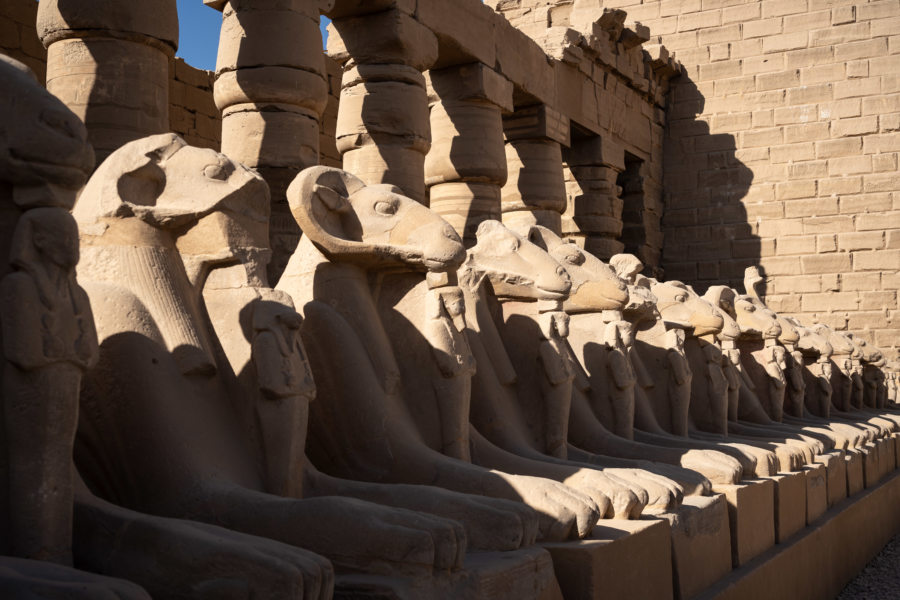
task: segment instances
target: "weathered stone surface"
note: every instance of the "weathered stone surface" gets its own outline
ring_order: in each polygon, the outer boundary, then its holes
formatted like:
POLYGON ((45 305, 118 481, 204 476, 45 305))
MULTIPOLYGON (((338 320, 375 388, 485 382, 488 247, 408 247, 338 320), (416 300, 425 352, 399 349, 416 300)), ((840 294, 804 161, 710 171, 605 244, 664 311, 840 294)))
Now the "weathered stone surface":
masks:
POLYGON ((732 565, 739 567, 769 549, 775 542, 774 509, 774 482, 766 480, 745 481, 739 485, 715 485, 714 490, 724 495, 728 503, 731 528, 732 565))
MULTIPOLYGON (((776 574, 757 589, 811 589, 803 560, 789 586, 775 578, 816 532, 842 528, 840 515, 889 486, 898 463, 896 292, 895 257, 897 90, 891 26, 900 14, 883 3, 866 8, 645 2, 623 10, 592 0, 504 0, 496 2, 424 0, 205 0, 224 15, 216 77, 171 60, 178 33, 173 2, 129 7, 118 1, 26 3, 10 0, 0 10, 0 48, 49 73, 48 87, 83 118, 87 127, 15 74, 0 103, 23 121, 0 124, 0 230, 11 245, 0 263, 7 433, 0 435, 0 480, 13 483, 0 497, 0 541, 22 555, 51 558, 131 579, 159 598, 230 595, 234 571, 242 573, 241 594, 283 597, 555 598, 606 593, 682 597, 722 591, 731 559, 744 572, 776 574), (668 542, 633 520, 604 543, 581 542, 553 552, 558 588, 547 552, 525 545, 591 537, 597 517, 635 517, 659 513, 669 524, 668 542), (92 367, 94 318, 75 280, 71 208, 93 160, 85 142, 114 157, 82 193, 74 211, 82 226, 82 279, 95 310, 102 360, 92 367), (323 61, 317 28, 320 12, 333 17, 329 64, 323 61), (203 152, 169 136, 133 141, 172 128, 225 153, 203 152), (75 475, 69 467, 77 401, 83 405, 75 475), (336 587, 329 561, 275 539, 325 552, 342 572, 336 587), (313 170, 289 185, 305 166, 342 163, 347 171, 313 170), (35 397, 58 400, 41 417, 35 397), (268 286, 292 257, 279 291, 268 286), (504 553, 467 555, 467 547, 504 553), (56 496, 33 492, 53 483, 56 496)), ((87 576, 84 590, 141 598, 143 591, 87 576)), ((7 562, 3 584, 17 591, 35 565, 7 562)), ((41 580, 81 581, 81 575, 38 567, 41 580)))

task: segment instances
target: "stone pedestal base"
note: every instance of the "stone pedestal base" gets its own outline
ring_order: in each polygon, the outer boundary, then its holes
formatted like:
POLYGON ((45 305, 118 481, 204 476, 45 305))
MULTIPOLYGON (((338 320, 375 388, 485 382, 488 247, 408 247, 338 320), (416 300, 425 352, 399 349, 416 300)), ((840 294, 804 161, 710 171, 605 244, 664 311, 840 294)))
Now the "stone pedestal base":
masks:
POLYGON ((661 515, 671 526, 673 572, 675 598, 681 600, 691 598, 731 571, 732 567, 730 555, 730 534, 727 503, 723 495, 707 496, 690 496, 685 498, 682 505, 677 511, 661 515))
POLYGON ((866 444, 866 448, 862 451, 863 455, 863 462, 864 484, 865 488, 872 487, 877 484, 880 478, 880 469, 878 457, 878 445, 879 439, 874 442, 866 444))
POLYGON ((591 538, 575 542, 542 544, 552 557, 557 580, 566 600, 593 600, 597 598, 649 598, 667 600, 673 599, 671 539, 669 525, 665 520, 655 519, 635 520, 601 520, 595 528, 591 538))
POLYGON ((894 437, 895 433, 890 435, 892 436, 884 438, 884 476, 891 475, 897 467, 897 438, 894 437))
POLYGON ((847 495, 852 496, 860 492, 864 489, 864 485, 863 466, 864 456, 861 451, 857 450, 847 451, 845 460, 847 471, 847 495))
POLYGON ((464 569, 456 573, 436 573, 433 577, 420 578, 408 578, 362 575, 345 575, 337 577, 334 595, 334 600, 479 600, 487 598, 506 600, 520 600, 524 598, 534 598, 538 600, 564 600, 555 578, 551 556, 538 546, 512 552, 471 553, 467 555, 464 569))
POLYGON ((807 504, 807 479, 803 473, 781 473, 774 476, 763 478, 774 481, 774 509, 775 543, 782 543, 806 526, 807 504))
POLYGON ((900 442, 896 436, 898 434, 891 434, 891 436, 885 439, 886 445, 886 459, 889 466, 886 468, 886 475, 890 473, 897 468, 898 464, 897 457, 897 447, 900 442))
POLYGON ((884 480, 881 484, 839 504, 827 512, 823 518, 786 544, 776 546, 753 564, 736 570, 699 596, 696 600, 795 600, 799 598, 835 598, 843 588, 891 538, 900 532, 900 512, 896 508, 900 503, 900 473, 896 473, 884 480))
POLYGON ((731 536, 733 566, 738 567, 770 548, 775 542, 774 507, 774 483, 770 480, 745 480, 740 484, 732 485, 718 484, 713 487, 715 492, 724 494, 728 505, 731 536))
POLYGON ((830 508, 842 500, 847 497, 847 468, 844 451, 834 450, 815 457, 816 463, 826 466, 826 480, 828 507, 830 508))
POLYGON ((802 470, 806 477, 806 494, 807 498, 806 507, 806 523, 811 524, 825 513, 828 508, 827 481, 827 470, 825 466, 820 464, 808 465, 802 470))

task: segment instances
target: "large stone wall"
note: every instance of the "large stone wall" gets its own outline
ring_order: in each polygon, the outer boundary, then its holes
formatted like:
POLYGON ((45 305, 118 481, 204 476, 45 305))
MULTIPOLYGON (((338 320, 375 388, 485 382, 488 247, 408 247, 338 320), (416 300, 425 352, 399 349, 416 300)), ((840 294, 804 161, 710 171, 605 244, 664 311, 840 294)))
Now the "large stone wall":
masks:
POLYGON ((724 281, 736 285, 748 265, 759 264, 769 278, 766 302, 776 310, 858 333, 883 348, 900 347, 900 312, 897 305, 900 282, 900 176, 897 171, 900 142, 900 1, 865 2, 840 0, 767 0, 752 2, 732 0, 618 0, 612 4, 628 11, 629 18, 644 22, 684 65, 685 74, 673 84, 665 159, 666 210, 663 261, 667 277, 685 280, 703 287, 724 281))
MULTIPOLYGON (((900 177, 897 173, 900 142, 900 1, 890 0, 869 3, 820 0, 801 2, 710 0, 617 0, 613 5, 627 11, 629 27, 640 21, 657 37, 645 46, 652 54, 655 41, 666 46, 686 69, 676 82, 667 116, 653 109, 652 93, 636 86, 627 61, 615 60, 615 45, 598 56, 596 38, 572 39, 570 2, 500 2, 497 6, 512 24, 538 41, 557 61, 557 84, 565 89, 567 69, 580 74, 571 81, 590 79, 600 92, 595 94, 597 125, 604 139, 644 162, 639 178, 644 185, 641 212, 625 225, 621 239, 652 265, 663 243, 659 219, 665 200, 663 265, 667 277, 686 280, 702 288, 719 280, 738 285, 745 267, 757 263, 771 279, 765 294, 773 308, 860 333, 881 347, 900 347, 900 273, 900 177), (667 121, 664 162, 658 148, 667 121), (591 68, 612 56, 611 66, 591 68)), ((194 145, 219 147, 222 120, 212 101, 213 75, 176 59, 170 66, 170 127, 194 145)), ((7 0, 0 8, 0 50, 30 65, 43 79, 47 57, 34 29, 37 3, 30 0, 7 0)), ((333 142, 341 69, 328 61, 330 103, 323 118, 321 150, 324 164, 341 164, 333 142)), ((570 171, 569 194, 583 193, 570 171)))
POLYGON ((39 81, 43 82, 46 78, 46 51, 38 38, 35 25, 37 10, 37 3, 33 0, 4 0, 0 5, 0 52, 18 60, 27 65, 37 74, 39 81))
MULTIPOLYGON (((175 58, 170 64, 169 94, 170 98, 169 115, 170 127, 192 145, 219 149, 221 135, 221 116, 213 101, 212 95, 213 73, 190 66, 183 59, 175 58)), ((47 51, 42 45, 36 33, 37 2, 33 0, 3 0, 0 4, 0 51, 28 65, 37 74, 39 81, 44 82, 46 78, 47 51)))
POLYGON ((663 142, 665 122, 665 95, 668 78, 678 67, 668 60, 667 50, 658 45, 643 45, 650 35, 645 27, 625 28, 625 14, 605 14, 598 6, 586 14, 574 8, 571 2, 502 0, 491 5, 513 25, 535 40, 557 64, 557 93, 560 98, 581 98, 582 113, 590 113, 595 137, 585 142, 574 137, 570 151, 565 157, 569 209, 563 226, 566 235, 604 259, 624 250, 639 256, 651 273, 659 265, 663 238, 660 219, 663 207, 663 142), (617 201, 607 201, 617 183, 624 188, 617 201), (583 153, 594 157, 590 168, 581 163, 583 153), (607 178, 613 189, 603 185, 607 178))

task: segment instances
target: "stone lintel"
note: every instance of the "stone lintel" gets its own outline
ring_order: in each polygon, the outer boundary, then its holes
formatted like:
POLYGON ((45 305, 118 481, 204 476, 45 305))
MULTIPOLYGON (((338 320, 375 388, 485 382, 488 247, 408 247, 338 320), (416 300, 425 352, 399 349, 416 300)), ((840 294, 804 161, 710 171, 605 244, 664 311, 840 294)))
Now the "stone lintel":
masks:
POLYGON ((421 23, 400 7, 394 7, 380 12, 335 18, 330 26, 327 44, 327 52, 330 57, 342 63, 352 59, 356 64, 401 64, 411 66, 421 71, 428 69, 434 64, 438 56, 438 41, 431 29, 421 23))
POLYGON ((513 114, 504 117, 504 130, 507 140, 545 139, 556 142, 565 147, 569 147, 571 143, 570 119, 565 115, 546 105, 538 104, 516 110, 513 114))
POLYGON ((607 136, 593 136, 589 138, 573 141, 564 156, 569 167, 597 165, 607 166, 621 172, 625 170, 625 158, 624 147, 607 136))
POLYGON ((322 4, 328 4, 322 8, 322 12, 331 19, 359 16, 388 10, 397 9, 411 15, 416 12, 416 0, 327 0, 322 4))
POLYGON ((507 78, 482 63, 471 63, 463 65, 431 70, 426 74, 430 98, 444 100, 480 100, 489 102, 501 108, 503 112, 510 113, 514 112, 513 99, 514 86, 507 78))

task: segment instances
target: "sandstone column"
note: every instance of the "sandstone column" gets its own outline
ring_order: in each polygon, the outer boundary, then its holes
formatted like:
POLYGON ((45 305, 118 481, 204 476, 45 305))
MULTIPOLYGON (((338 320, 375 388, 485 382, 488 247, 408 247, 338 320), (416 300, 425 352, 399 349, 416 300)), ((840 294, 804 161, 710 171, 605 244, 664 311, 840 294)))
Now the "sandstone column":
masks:
POLYGON ((597 257, 606 260, 624 251, 624 245, 619 239, 623 230, 622 213, 623 208, 622 189, 617 184, 617 178, 625 168, 625 154, 621 146, 605 138, 596 136, 582 140, 573 140, 571 148, 564 152, 567 204, 562 223, 563 235, 597 257))
POLYGON ((425 182, 429 189, 430 207, 450 223, 469 246, 476 244, 475 233, 481 221, 501 218, 501 188, 507 181, 507 170, 502 115, 513 111, 513 84, 484 64, 476 63, 430 71, 427 75, 431 110, 430 114, 433 143, 425 162, 425 182))
POLYGON ((514 229, 520 230, 525 226, 535 224, 543 225, 558 235, 562 234, 561 217, 566 208, 566 194, 561 145, 570 146, 570 124, 568 118, 544 105, 537 105, 519 110, 504 119, 504 129, 507 141, 506 154, 509 175, 506 185, 502 188, 501 199, 503 222, 514 229))
POLYGON ((234 160, 258 170, 268 183, 272 194, 272 215, 270 221, 270 242, 273 253, 269 276, 279 275, 299 240, 299 229, 291 216, 285 197, 287 187, 299 171, 319 163, 319 122, 327 102, 328 92, 319 22, 320 0, 205 0, 206 4, 224 12, 214 91, 216 105, 222 112, 222 152, 234 160))
POLYGON ((424 165, 431 141, 425 78, 422 72, 434 64, 438 55, 437 37, 428 29, 398 7, 360 16, 356 10, 333 15, 333 33, 329 36, 328 47, 329 54, 345 64, 336 133, 337 147, 343 158, 344 169, 356 175, 368 184, 389 183, 401 188, 408 196, 421 202, 425 202, 424 165))
POLYGON ((113 151, 131 140, 169 131, 168 98, 169 62, 177 48, 178 30, 176 0, 141 2, 122 0, 42 0, 38 7, 37 32, 48 51, 47 89, 62 100, 87 126, 89 140, 95 151, 98 165, 113 151))

